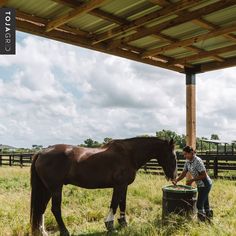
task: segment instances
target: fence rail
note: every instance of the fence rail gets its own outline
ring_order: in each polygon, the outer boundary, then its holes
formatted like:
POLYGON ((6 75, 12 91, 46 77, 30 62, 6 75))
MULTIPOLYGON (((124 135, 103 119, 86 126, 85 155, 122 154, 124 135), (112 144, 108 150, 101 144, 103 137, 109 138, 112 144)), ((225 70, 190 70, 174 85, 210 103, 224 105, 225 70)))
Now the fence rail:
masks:
MULTIPOLYGON (((225 175, 227 172, 234 171, 234 173, 230 174, 229 172, 228 177, 236 178, 236 154, 228 153, 230 154, 220 154, 216 155, 215 153, 210 153, 212 154, 198 154, 198 155, 203 161, 206 167, 206 168, 214 178, 218 178, 221 174, 225 175)), ((30 165, 32 161, 33 153, 14 153, 6 154, 0 153, 0 166, 4 165, 15 166, 21 166, 21 167, 25 166, 30 165)), ((155 159, 154 159, 152 160, 151 160, 142 167, 146 172, 150 172, 162 174, 162 169, 155 159)), ((177 153, 178 167, 178 171, 182 171, 185 161, 184 157, 181 154, 177 153)))
POLYGON ((10 153, 8 154, 0 153, 0 166, 4 165, 15 166, 19 166, 24 167, 22 166, 30 165, 32 161, 33 153, 10 153))

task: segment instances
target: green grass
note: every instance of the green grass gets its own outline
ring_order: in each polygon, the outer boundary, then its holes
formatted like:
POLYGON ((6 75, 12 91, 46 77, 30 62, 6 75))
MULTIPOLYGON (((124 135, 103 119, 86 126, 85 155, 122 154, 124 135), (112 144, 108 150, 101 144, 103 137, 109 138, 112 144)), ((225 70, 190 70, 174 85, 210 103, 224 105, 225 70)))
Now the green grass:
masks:
MULTIPOLYGON (((223 180, 216 180, 210 195, 211 204, 214 210, 214 216, 213 224, 198 223, 196 220, 190 220, 175 216, 171 217, 171 222, 167 225, 162 225, 161 220, 162 192, 161 187, 168 184, 163 176, 159 176, 142 174, 138 174, 136 181, 128 188, 127 205, 127 218, 130 225, 125 229, 119 229, 115 235, 132 236, 138 235, 142 236, 165 235, 199 235, 204 236, 215 235, 219 236, 224 235, 236 235, 236 185, 235 181, 223 180)), ((111 189, 99 190, 88 190, 79 188, 72 186, 65 186, 63 192, 63 202, 62 211, 65 223, 72 235, 85 235, 96 236, 105 235, 104 219, 108 213, 112 190, 111 189)), ((29 168, 11 167, 0 167, 0 236, 25 235, 29 235, 29 214, 30 196, 29 173, 29 168)), ((50 211, 50 203, 46 212, 45 221, 46 227, 51 235, 58 235, 57 226, 55 220, 50 211)))

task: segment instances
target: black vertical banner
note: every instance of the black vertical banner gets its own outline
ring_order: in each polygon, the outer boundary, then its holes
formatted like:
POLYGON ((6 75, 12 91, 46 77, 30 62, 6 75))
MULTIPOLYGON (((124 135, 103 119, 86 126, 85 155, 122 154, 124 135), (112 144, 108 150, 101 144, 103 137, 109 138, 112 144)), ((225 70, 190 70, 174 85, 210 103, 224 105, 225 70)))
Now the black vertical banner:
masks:
POLYGON ((16 21, 15 16, 16 18, 16 12, 14 8, 0 8, 0 54, 15 54, 16 34, 16 21))

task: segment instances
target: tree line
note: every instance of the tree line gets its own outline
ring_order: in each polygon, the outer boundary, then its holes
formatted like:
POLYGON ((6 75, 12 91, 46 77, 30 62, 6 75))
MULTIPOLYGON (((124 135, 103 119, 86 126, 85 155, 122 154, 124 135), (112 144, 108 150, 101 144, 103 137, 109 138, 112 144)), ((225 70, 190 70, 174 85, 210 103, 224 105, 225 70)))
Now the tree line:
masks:
MULTIPOLYGON (((173 138, 175 142, 176 148, 176 150, 181 150, 185 145, 186 147, 186 135, 182 134, 180 135, 173 131, 162 129, 164 130, 157 131, 154 136, 164 140, 169 140, 173 138)), ((112 138, 108 137, 105 137, 102 142, 97 141, 90 138, 84 140, 82 144, 78 144, 78 146, 85 147, 95 148, 100 147, 112 141, 112 138)), ((215 149, 217 147, 213 144, 210 144, 205 142, 201 142, 201 140, 210 140, 205 137, 197 137, 196 142, 196 149, 199 150, 208 150, 210 146, 211 149, 215 149)), ((18 148, 13 152, 34 152, 39 150, 43 148, 43 146, 34 144, 33 146, 32 144, 32 148, 18 148)), ((219 140, 219 136, 216 134, 211 134, 210 139, 211 140, 219 140)), ((0 149, 0 152, 10 152, 13 150, 7 150, 7 148, 3 148, 5 149, 0 149)), ((152 137, 149 135, 142 135, 138 137, 152 137)))
MULTIPOLYGON (((177 149, 182 149, 185 145, 186 147, 186 135, 182 134, 180 135, 173 131, 164 129, 160 131, 158 131, 155 133, 155 137, 166 140, 170 140, 172 137, 175 142, 176 148, 177 149)), ((106 137, 101 143, 90 138, 86 139, 83 144, 78 145, 80 146, 85 147, 100 147, 105 144, 111 141, 113 139, 111 138, 106 137)), ((209 146, 210 145, 204 142, 201 143, 201 140, 209 140, 205 137, 197 137, 196 142, 196 148, 198 149, 202 148, 202 150, 208 150, 209 146)), ((216 134, 211 134, 210 139, 211 140, 219 140, 219 136, 216 134)), ((141 135, 141 137, 149 137, 149 135, 141 135)))

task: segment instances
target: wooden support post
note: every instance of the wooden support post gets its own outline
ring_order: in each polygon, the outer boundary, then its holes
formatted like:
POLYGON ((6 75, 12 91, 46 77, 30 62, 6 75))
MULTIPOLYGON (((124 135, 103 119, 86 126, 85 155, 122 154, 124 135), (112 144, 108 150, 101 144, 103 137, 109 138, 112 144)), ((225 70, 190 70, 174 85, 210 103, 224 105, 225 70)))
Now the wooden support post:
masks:
POLYGON ((23 167, 23 155, 21 153, 20 158, 20 166, 23 167))
POLYGON ((214 178, 218 178, 218 157, 217 154, 214 158, 214 178))
POLYGON ((195 80, 195 73, 189 72, 187 70, 186 75, 186 141, 187 145, 192 146, 195 150, 196 148, 196 99, 195 80))
POLYGON ((9 166, 12 166, 12 155, 9 155, 9 166))

